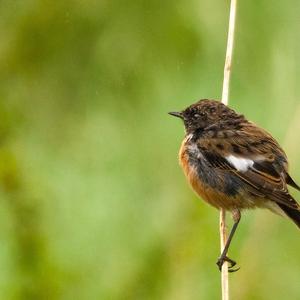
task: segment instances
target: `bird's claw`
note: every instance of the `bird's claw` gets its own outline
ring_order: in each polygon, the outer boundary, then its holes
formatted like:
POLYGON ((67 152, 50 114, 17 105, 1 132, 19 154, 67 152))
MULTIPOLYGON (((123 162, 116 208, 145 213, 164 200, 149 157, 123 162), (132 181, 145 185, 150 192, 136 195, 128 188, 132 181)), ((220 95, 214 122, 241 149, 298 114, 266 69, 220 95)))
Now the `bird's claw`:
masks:
POLYGON ((233 269, 233 268, 236 264, 236 262, 228 257, 226 256, 222 257, 222 255, 218 260, 216 264, 217 264, 220 271, 222 270, 222 266, 225 261, 231 264, 230 265, 228 268, 228 272, 232 273, 237 271, 241 268, 240 267, 233 269))

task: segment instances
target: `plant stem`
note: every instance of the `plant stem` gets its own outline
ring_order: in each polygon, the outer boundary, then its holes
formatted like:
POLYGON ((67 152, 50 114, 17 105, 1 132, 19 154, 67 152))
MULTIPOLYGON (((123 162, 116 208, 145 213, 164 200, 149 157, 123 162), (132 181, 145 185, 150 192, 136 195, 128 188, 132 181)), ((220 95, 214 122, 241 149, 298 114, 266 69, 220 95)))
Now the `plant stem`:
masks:
POLYGON ((227 44, 226 55, 224 71, 223 87, 222 92, 222 102, 226 105, 228 104, 229 86, 232 59, 233 47, 234 37, 235 25, 236 5, 236 0, 231 0, 230 11, 229 22, 229 26, 227 44))
MULTIPOLYGON (((229 85, 230 79, 232 58, 234 37, 235 26, 236 4, 236 0, 231 0, 230 8, 229 23, 228 35, 227 44, 225 64, 224 71, 223 87, 222 92, 222 102, 226 105, 228 104, 229 90, 229 85)), ((222 300, 229 300, 229 292, 228 269, 228 263, 224 262, 221 272, 222 297, 222 300)), ((226 219, 226 213, 224 209, 220 209, 220 232, 221 254, 225 246, 227 240, 226 219)))

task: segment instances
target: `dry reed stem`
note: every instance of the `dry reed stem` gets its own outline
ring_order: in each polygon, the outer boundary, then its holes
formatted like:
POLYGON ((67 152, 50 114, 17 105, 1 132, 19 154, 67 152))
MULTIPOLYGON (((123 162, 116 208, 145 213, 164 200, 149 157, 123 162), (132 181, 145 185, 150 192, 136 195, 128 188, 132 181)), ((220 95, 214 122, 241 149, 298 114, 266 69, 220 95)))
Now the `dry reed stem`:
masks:
MULTIPOLYGON (((230 77, 233 48, 234 36, 235 23, 236 7, 236 0, 231 0, 230 8, 229 23, 228 35, 227 44, 225 64, 224 71, 224 76, 222 94, 222 102, 226 105, 228 104, 229 88, 230 77)), ((221 274, 222 298, 222 300, 229 300, 229 292, 228 269, 228 264, 229 263, 225 262, 222 267, 221 274)), ((226 213, 224 209, 220 209, 220 234, 221 254, 225 246, 227 240, 226 219, 226 213)))

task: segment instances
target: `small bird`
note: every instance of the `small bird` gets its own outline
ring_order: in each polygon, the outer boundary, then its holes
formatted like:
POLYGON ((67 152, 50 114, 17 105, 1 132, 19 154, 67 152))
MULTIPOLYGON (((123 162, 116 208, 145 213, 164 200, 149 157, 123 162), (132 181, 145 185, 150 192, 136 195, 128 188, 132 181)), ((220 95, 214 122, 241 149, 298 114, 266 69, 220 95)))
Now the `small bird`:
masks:
POLYGON ((232 213, 234 223, 223 251, 217 262, 220 271, 225 260, 230 263, 229 271, 234 272, 240 268, 234 269, 236 262, 227 256, 228 249, 241 217, 241 210, 256 208, 267 208, 277 214, 287 216, 300 228, 300 206, 288 192, 287 184, 300 191, 300 187, 295 183, 288 173, 288 163, 286 154, 275 139, 269 133, 219 101, 203 99, 188 107, 180 112, 170 112, 169 114, 183 120, 186 133, 179 152, 179 161, 188 180, 194 191, 205 201, 217 209, 224 209, 232 213))

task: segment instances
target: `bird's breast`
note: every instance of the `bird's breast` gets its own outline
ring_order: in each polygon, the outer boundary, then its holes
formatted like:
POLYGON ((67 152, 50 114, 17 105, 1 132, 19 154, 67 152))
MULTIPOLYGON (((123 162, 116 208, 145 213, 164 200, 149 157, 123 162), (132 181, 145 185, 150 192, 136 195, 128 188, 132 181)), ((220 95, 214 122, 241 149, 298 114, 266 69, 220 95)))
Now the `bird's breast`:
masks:
POLYGON ((241 182, 230 172, 214 168, 211 167, 194 142, 193 144, 187 136, 180 147, 179 156, 179 162, 183 169, 185 176, 195 192, 204 200, 211 205, 217 208, 223 208, 229 210, 236 208, 249 208, 254 207, 254 203, 249 197, 245 197, 241 182))

